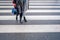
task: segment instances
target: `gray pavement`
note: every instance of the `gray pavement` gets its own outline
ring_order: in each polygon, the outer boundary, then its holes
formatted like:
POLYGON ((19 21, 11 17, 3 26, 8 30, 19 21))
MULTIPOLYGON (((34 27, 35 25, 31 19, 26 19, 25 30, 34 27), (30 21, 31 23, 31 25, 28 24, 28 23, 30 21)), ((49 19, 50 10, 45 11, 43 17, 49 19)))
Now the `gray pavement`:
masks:
POLYGON ((60 26, 60 20, 26 20, 29 22, 23 22, 23 24, 20 23, 18 19, 18 23, 16 20, 0 20, 0 25, 55 25, 59 24, 60 26))
POLYGON ((0 40, 60 40, 60 33, 0 33, 0 40))
MULTIPOLYGON (((41 13, 37 12, 39 13, 26 13, 25 16, 32 16, 35 15, 35 16, 39 15, 37 16, 41 15, 39 16, 44 15, 49 15, 54 16, 55 15, 59 16, 60 14, 60 12, 42 12, 44 13, 40 12, 41 13)), ((13 14, 11 13, 0 13, 0 16, 11 16, 13 14)), ((3 9, 2 8, 2 10, 3 10, 3 9)))
MULTIPOLYGON (((8 6, 12 6, 12 4, 10 4, 10 3, 12 3, 11 1, 13 0, 0 0, 0 40, 60 40, 60 12, 49 12, 47 11, 47 12, 28 12, 28 13, 26 13, 26 16, 28 16, 27 19, 30 19, 30 20, 28 20, 28 22, 25 23, 25 22, 22 24, 19 23, 19 21, 17 22, 14 15, 12 15, 11 10, 13 7, 8 7, 8 6), (6 1, 8 1, 7 3, 6 1), (6 3, 5 5, 4 3, 6 3), (7 6, 6 8, 5 6, 7 6), (9 5, 8 4, 9 3, 9 5), (10 2, 9 2, 10 1, 10 2), (9 11, 10 10, 10 11, 9 11), (38 16, 38 17, 37 17, 38 16)), ((46 10, 50 10, 51 11, 51 10, 57 10, 57 11, 60 10, 60 8, 56 7, 55 8, 53 6, 60 6, 60 3, 59 4, 60 0, 46 0, 46 1, 45 0, 30 0, 29 2, 30 2, 29 6, 46 6, 46 8, 35 8, 35 7, 33 8, 33 7, 30 7, 29 10, 33 10, 34 9, 34 10, 43 10, 46 11, 46 10), (41 2, 42 4, 40 4, 38 2, 41 2), (48 7, 47 6, 50 6, 50 8, 48 7), (34 1, 36 1, 34 2, 34 1), (35 2, 37 2, 35 3, 35 2), (46 3, 44 4, 44 3, 46 3), (41 1, 42 1, 42 2, 41 1), (34 4, 35 3, 35 4, 34 4), (37 4, 36 3, 37 3, 37 4)))

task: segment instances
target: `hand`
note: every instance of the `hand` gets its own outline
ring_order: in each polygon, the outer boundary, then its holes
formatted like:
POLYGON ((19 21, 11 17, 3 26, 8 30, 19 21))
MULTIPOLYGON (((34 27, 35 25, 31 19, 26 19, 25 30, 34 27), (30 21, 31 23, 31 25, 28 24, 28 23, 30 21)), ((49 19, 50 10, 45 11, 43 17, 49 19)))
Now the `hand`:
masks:
POLYGON ((13 3, 13 6, 16 7, 16 5, 17 4, 13 3))

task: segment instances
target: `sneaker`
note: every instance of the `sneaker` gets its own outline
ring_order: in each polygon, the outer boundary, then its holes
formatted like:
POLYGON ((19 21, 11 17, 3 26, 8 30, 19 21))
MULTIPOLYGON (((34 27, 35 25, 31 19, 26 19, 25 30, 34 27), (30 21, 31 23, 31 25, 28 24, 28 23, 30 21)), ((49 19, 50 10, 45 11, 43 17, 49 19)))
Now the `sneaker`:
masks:
POLYGON ((27 22, 26 18, 24 16, 24 21, 27 22))
POLYGON ((24 22, 20 21, 21 24, 24 22))
POLYGON ((18 20, 17 16, 16 18, 16 22, 18 20))

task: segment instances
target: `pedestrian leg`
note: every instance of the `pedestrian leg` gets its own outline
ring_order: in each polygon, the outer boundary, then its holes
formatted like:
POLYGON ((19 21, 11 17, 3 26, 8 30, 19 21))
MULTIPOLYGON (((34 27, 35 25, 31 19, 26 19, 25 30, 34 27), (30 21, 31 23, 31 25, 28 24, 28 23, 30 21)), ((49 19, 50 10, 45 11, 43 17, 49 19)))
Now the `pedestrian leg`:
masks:
POLYGON ((17 10, 16 17, 16 21, 18 21, 18 16, 19 12, 17 7, 16 9, 17 10))
POLYGON ((20 23, 22 23, 22 15, 23 17, 22 6, 21 8, 20 19, 20 23))
POLYGON ((23 2, 23 17, 25 22, 27 22, 25 15, 25 2, 23 2))

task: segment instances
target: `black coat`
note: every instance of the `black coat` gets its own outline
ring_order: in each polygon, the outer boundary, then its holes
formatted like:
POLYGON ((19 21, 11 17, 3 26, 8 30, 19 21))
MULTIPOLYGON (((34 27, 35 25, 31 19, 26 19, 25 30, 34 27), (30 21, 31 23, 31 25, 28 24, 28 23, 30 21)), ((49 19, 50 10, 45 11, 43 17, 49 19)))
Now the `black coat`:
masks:
POLYGON ((18 5, 22 6, 22 4, 21 0, 13 0, 13 4, 14 2, 17 6, 18 5))
POLYGON ((14 1, 12 2, 16 4, 16 0, 12 0, 14 1))

